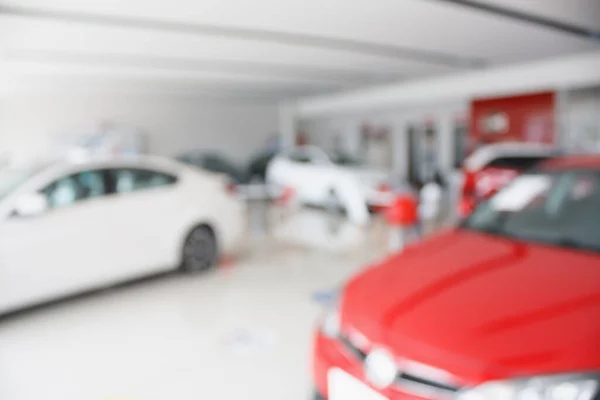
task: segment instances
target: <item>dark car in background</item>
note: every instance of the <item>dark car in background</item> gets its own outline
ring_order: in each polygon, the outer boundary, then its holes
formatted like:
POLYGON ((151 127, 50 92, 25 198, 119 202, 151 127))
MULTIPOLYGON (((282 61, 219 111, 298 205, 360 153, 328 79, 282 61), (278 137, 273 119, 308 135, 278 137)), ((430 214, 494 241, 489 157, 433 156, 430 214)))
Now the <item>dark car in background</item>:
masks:
POLYGON ((184 153, 177 156, 176 159, 181 162, 212 172, 225 174, 231 178, 232 182, 238 185, 252 183, 260 183, 265 181, 266 170, 269 163, 278 152, 274 150, 263 150, 252 157, 246 166, 239 165, 222 154, 217 152, 206 152, 200 151, 184 153))
POLYGON ((264 182, 267 168, 268 165, 277 153, 277 150, 266 150, 257 154, 252 158, 248 164, 246 173, 250 180, 254 182, 264 182))
POLYGON ((176 157, 178 161, 182 162, 186 164, 195 166, 208 171, 227 175, 230 179, 232 183, 237 185, 247 183, 249 179, 245 170, 234 162, 230 160, 222 154, 213 152, 192 152, 182 154, 176 157))

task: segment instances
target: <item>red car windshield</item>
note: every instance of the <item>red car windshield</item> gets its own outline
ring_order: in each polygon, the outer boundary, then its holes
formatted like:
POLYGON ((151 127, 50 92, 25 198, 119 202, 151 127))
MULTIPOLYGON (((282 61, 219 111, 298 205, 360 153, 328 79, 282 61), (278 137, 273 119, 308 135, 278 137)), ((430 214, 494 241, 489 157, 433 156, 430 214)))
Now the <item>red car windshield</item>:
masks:
POLYGON ((600 171, 575 170, 565 171, 561 170, 531 173, 519 176, 502 190, 483 203, 463 222, 461 227, 524 240, 600 252, 600 171))

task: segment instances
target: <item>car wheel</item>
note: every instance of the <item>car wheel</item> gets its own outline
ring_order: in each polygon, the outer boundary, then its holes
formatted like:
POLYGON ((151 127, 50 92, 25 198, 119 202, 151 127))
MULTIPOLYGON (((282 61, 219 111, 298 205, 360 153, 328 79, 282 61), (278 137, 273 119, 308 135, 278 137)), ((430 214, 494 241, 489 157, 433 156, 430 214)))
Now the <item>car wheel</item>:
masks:
POLYGON ((216 237, 213 230, 208 226, 202 225, 193 229, 187 237, 183 245, 182 264, 181 268, 185 272, 192 273, 205 271, 216 265, 218 256, 216 237))

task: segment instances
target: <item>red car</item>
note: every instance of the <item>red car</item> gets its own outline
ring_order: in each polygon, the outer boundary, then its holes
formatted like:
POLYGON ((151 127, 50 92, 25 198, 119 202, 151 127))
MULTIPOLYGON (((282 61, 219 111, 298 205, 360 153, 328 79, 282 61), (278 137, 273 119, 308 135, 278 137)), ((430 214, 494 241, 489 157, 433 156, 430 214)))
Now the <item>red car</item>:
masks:
POLYGON ((552 159, 516 178, 498 193, 482 203, 456 228, 433 237, 364 270, 345 285, 336 304, 323 319, 316 333, 314 348, 313 375, 318 399, 341 400, 445 400, 600 400, 600 156, 579 156, 552 159))

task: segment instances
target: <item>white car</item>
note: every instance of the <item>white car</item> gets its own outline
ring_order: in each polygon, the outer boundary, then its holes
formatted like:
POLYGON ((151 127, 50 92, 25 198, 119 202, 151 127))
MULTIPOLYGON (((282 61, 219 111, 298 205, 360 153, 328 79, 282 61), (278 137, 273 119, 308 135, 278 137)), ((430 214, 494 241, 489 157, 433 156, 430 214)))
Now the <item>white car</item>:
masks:
POLYGON ((559 155, 557 148, 551 145, 534 143, 511 142, 484 145, 472 153, 464 162, 464 182, 468 181, 468 186, 474 186, 475 195, 479 198, 488 198, 508 183, 518 175, 545 160, 559 155))
POLYGON ((143 157, 76 162, 60 161, 36 168, 0 170, 0 314, 54 299, 107 286, 138 277, 176 268, 191 272, 205 270, 216 264, 219 255, 236 252, 244 231, 244 203, 227 192, 225 179, 167 159, 143 156, 143 157))
POLYGON ((327 207, 333 204, 343 207, 351 220, 357 223, 365 223, 368 219, 368 206, 372 204, 379 204, 380 190, 381 186, 388 183, 389 176, 387 172, 367 167, 360 161, 341 153, 329 153, 317 147, 311 146, 302 146, 282 152, 272 159, 268 166, 266 176, 267 183, 294 189, 299 201, 306 204, 327 207))

